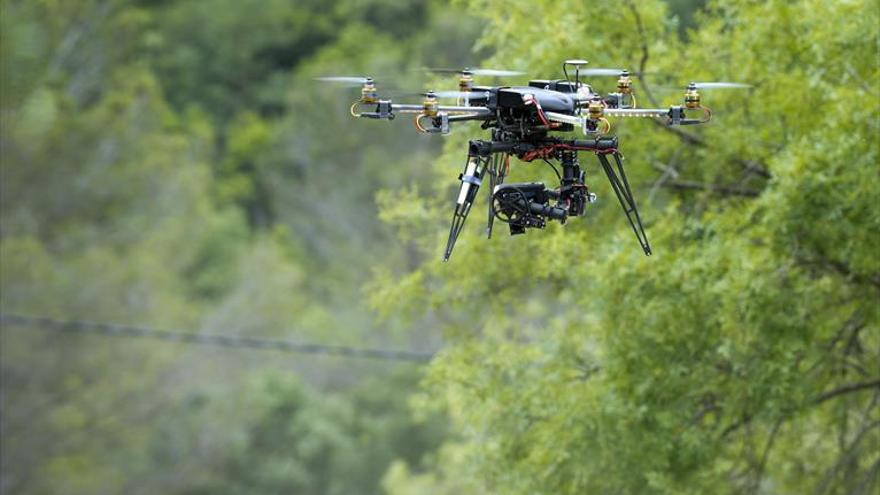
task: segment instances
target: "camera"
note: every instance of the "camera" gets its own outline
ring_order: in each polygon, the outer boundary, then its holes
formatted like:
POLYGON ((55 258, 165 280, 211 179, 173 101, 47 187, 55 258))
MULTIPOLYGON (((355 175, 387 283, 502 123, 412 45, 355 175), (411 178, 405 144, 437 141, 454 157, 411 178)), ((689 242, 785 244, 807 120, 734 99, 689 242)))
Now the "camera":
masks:
POLYGON ((527 228, 545 228, 547 219, 558 220, 564 224, 569 212, 557 202, 556 206, 550 204, 550 200, 560 200, 559 192, 547 188, 541 182, 532 182, 530 183, 517 183, 503 184, 496 187, 493 196, 493 213, 497 219, 509 225, 511 235, 523 234, 527 228))

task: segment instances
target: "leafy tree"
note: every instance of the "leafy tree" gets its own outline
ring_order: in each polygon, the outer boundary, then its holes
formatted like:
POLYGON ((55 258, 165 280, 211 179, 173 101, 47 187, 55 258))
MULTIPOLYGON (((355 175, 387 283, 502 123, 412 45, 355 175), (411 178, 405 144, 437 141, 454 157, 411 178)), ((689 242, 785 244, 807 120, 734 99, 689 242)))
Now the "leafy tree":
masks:
MULTIPOLYGON (((212 0, 200 2, 160 2, 150 11, 150 26, 142 41, 142 47, 163 85, 170 102, 179 108, 198 106, 225 123, 244 110, 268 116, 284 113, 287 109, 285 98, 290 82, 291 70, 326 46, 330 45, 352 25, 364 25, 397 39, 409 38, 426 24, 427 7, 423 1, 345 0, 329 6, 318 0, 311 0, 292 3, 285 0, 212 0)), ((353 61, 341 58, 340 63, 353 61)))
MULTIPOLYGON (((377 347, 427 338, 427 332, 404 336, 395 324, 374 325, 367 307, 360 303, 360 286, 376 260, 393 258, 396 246, 361 247, 390 240, 390 234, 370 211, 376 189, 409 181, 411 164, 389 161, 384 153, 362 151, 367 144, 390 142, 400 129, 384 128, 361 137, 347 131, 328 155, 326 124, 339 123, 327 111, 348 96, 314 84, 312 75, 378 66, 400 72, 410 57, 425 53, 444 61, 464 58, 457 50, 470 48, 477 24, 452 22, 456 14, 421 2, 352 1, 327 9, 316 3, 112 1, 29 2, 1 0, 0 31, 0 311, 71 318, 377 347), (457 32, 456 42, 438 48, 429 43, 436 28, 457 32), (409 20, 383 28, 393 17, 409 20)), ((436 444, 436 428, 410 422, 404 404, 413 380, 365 381, 364 376, 383 375, 380 364, 239 353, 100 337, 31 332, 4 324, 0 336, 0 491, 15 493, 167 493, 225 484, 246 492, 245 483, 267 487, 293 482, 335 490, 355 482, 374 487, 394 457, 416 463, 424 450, 436 444), (298 458, 306 468, 327 473, 341 465, 352 478, 331 482, 267 467, 292 466, 289 449, 259 458, 268 466, 252 478, 232 479, 225 469, 248 469, 241 438, 274 437, 285 423, 282 410, 260 415, 230 397, 244 396, 265 368, 300 374, 308 385, 289 385, 306 396, 298 429, 337 454, 331 459, 312 454, 298 458), (351 456, 344 448, 375 446, 371 455, 351 456)), ((390 150, 425 162, 433 144, 426 139, 413 152, 401 142, 390 150)))
MULTIPOLYGON (((880 260, 875 253, 880 225, 877 179, 880 77, 877 62, 878 7, 875 2, 711 2, 686 43, 679 40, 662 2, 595 2, 587 8, 573 2, 509 2, 501 13, 480 0, 468 5, 488 14, 483 42, 497 51, 489 62, 511 61, 517 66, 550 72, 563 57, 582 56, 599 65, 671 73, 676 77, 645 75, 638 89, 643 106, 662 99, 657 83, 679 82, 680 73, 698 80, 744 80, 757 85, 749 94, 705 94, 717 117, 703 129, 667 132, 650 122, 624 122, 618 130, 630 173, 656 252, 648 259, 639 253, 606 184, 593 180, 601 201, 583 221, 512 239, 477 240, 482 227, 476 213, 448 266, 437 263, 441 234, 416 245, 427 259, 416 271, 382 273, 375 282, 374 302, 381 311, 407 310, 415 322, 429 317, 444 322, 451 345, 431 367, 423 407, 447 410, 465 442, 460 466, 492 492, 517 493, 870 493, 878 484, 880 320, 877 299, 880 288, 880 260), (684 180, 698 189, 681 190, 684 180)), ((440 223, 450 213, 423 194, 406 210, 386 202, 383 214, 409 239, 426 218, 440 223)), ((463 136, 451 140, 441 163, 446 185, 460 167, 463 136)), ((389 475, 391 493, 428 475, 401 475, 399 467, 389 475)), ((513 181, 535 176, 534 165, 514 165, 513 181)))
POLYGON ((311 493, 334 494, 378 492, 380 479, 387 465, 396 457, 416 464, 424 452, 436 446, 443 433, 442 423, 437 416, 414 421, 409 414, 405 397, 398 393, 401 387, 410 388, 417 377, 408 371, 370 380, 345 395, 324 396, 288 376, 268 376, 247 394, 257 410, 256 417, 241 443, 229 457, 221 478, 208 484, 187 489, 187 493, 311 493))

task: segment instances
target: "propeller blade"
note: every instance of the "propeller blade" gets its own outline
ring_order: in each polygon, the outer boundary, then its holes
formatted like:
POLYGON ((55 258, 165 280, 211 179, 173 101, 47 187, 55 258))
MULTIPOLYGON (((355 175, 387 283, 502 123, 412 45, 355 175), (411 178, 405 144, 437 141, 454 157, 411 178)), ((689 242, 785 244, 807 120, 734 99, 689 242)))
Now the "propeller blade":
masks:
POLYGON ((372 80, 372 78, 361 76, 325 76, 313 78, 318 81, 337 83, 344 86, 352 86, 350 87, 360 86, 367 82, 372 80))
POLYGON ((426 97, 430 92, 437 98, 461 98, 465 97, 473 99, 476 98, 485 98, 489 96, 489 93, 484 91, 477 91, 465 92, 452 90, 450 91, 434 91, 412 92, 392 91, 382 94, 394 97, 426 97))
POLYGON ((471 69, 470 71, 475 75, 499 77, 516 76, 525 74, 525 72, 521 71, 506 70, 486 69, 471 69))
POLYGON ((423 68, 419 69, 413 69, 420 72, 444 73, 458 73, 462 72, 462 69, 440 68, 423 68))
MULTIPOLYGON (((705 89, 709 90, 716 89, 746 89, 753 88, 753 85, 743 83, 725 82, 697 82, 692 84, 694 85, 694 89, 705 89)), ((664 85, 656 86, 650 86, 651 91, 658 92, 680 92, 688 89, 688 86, 668 86, 664 85)))
POLYGON ((746 89, 754 87, 749 84, 733 82, 697 82, 692 84, 698 89, 722 89, 726 88, 733 89, 746 89))
POLYGON ((658 79, 669 80, 674 80, 679 74, 669 74, 671 73, 655 70, 646 70, 644 71, 630 71, 630 76, 637 78, 642 78, 649 75, 654 76, 658 79))
POLYGON ((624 71, 624 69, 602 68, 589 68, 578 71, 579 75, 590 76, 620 76, 624 71))
POLYGON ((439 98, 483 98, 488 97, 489 93, 488 92, 478 91, 467 92, 457 91, 438 91, 433 94, 439 98))
POLYGON ((475 68, 451 69, 452 68, 424 68, 423 71, 438 73, 449 73, 460 74, 464 72, 468 72, 473 75, 483 76, 498 77, 516 76, 526 74, 521 71, 506 70, 475 68))

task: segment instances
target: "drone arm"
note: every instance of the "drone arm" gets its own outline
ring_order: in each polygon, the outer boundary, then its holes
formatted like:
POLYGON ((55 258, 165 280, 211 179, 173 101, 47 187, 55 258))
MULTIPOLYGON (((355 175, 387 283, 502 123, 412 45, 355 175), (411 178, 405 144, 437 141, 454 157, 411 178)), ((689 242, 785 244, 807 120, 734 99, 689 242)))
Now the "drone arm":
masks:
POLYGON ((414 104, 395 104, 390 100, 377 100, 373 112, 361 111, 361 106, 365 102, 357 101, 351 107, 351 115, 355 117, 386 120, 394 120, 396 113, 415 114, 415 126, 422 133, 438 133, 445 134, 449 132, 449 126, 450 122, 473 120, 485 120, 493 115, 492 111, 484 107, 450 106, 430 105, 426 102, 420 105, 414 104))
POLYGON ((607 109, 604 111, 604 115, 618 117, 663 117, 668 116, 670 109, 649 109, 635 108, 633 109, 607 109))
POLYGON ((600 153, 609 153, 615 151, 618 146, 618 139, 614 135, 592 139, 562 140, 553 140, 539 144, 529 143, 499 142, 480 140, 471 140, 469 147, 469 154, 476 156, 487 156, 494 153, 504 153, 516 155, 521 155, 536 151, 557 148, 568 149, 580 151, 592 151, 600 153))
POLYGON ((375 119, 393 120, 395 116, 393 112, 394 108, 390 100, 380 100, 375 102, 374 111, 370 112, 364 111, 360 111, 361 105, 365 105, 365 103, 358 101, 352 105, 350 111, 351 115, 355 117, 375 119))
POLYGON ((454 122, 476 120, 487 120, 488 115, 484 113, 469 113, 471 114, 466 114, 450 115, 448 119, 450 122, 454 122))
POLYGON ((545 111, 544 113, 549 120, 556 122, 570 124, 580 127, 583 125, 584 118, 578 116, 562 114, 554 112, 545 111))
POLYGON ((578 140, 574 140, 570 141, 572 148, 581 151, 610 152, 616 151, 618 147, 618 137, 613 136, 592 139, 578 140))
MULTIPOLYGON (((672 106, 667 109, 657 108, 609 108, 603 109, 600 115, 607 117, 642 118, 665 118, 668 125, 692 125, 706 123, 711 117, 711 113, 708 108, 700 107, 704 113, 704 117, 700 119, 687 118, 686 109, 680 106, 672 106)), ((596 123, 605 120, 601 118, 595 118, 551 112, 545 112, 546 117, 551 121, 574 125, 583 129, 585 133, 594 133, 587 129, 595 129, 596 123), (588 126, 590 122, 594 123, 592 127, 588 126)))
POLYGON ((667 118, 667 125, 693 125, 705 123, 709 121, 711 117, 711 111, 705 107, 698 107, 703 111, 704 115, 702 119, 698 119, 688 118, 686 114, 686 108, 681 106, 674 105, 666 109, 644 109, 640 108, 624 109, 608 109, 604 110, 604 115, 614 117, 634 117, 667 118))
MULTIPOLYGON (((463 114, 473 114, 482 117, 488 117, 494 113, 489 109, 484 107, 466 106, 452 106, 440 105, 436 107, 436 111, 441 112, 463 114)), ((425 106, 420 104, 398 104, 389 102, 391 111, 399 113, 411 113, 416 114, 421 113, 425 113, 425 106)))
POLYGON ((400 104, 392 103, 391 106, 392 111, 399 113, 422 113, 424 110, 424 106, 420 104, 400 104))
MULTIPOLYGON (((376 119, 385 119, 392 120, 395 113, 400 113, 419 114, 426 113, 425 105, 421 104, 401 104, 393 103, 389 100, 381 100, 375 103, 374 111, 370 112, 360 111, 362 102, 356 102, 351 106, 351 116, 376 119)), ((490 109, 483 107, 449 106, 441 105, 434 108, 432 112, 440 112, 466 115, 472 118, 466 119, 455 119, 458 120, 470 120, 476 118, 483 118, 490 117, 493 113, 490 109)))
POLYGON ((450 113, 459 113, 479 115, 483 117, 487 117, 493 115, 494 112, 485 107, 471 106, 448 106, 440 105, 438 107, 438 111, 450 113))

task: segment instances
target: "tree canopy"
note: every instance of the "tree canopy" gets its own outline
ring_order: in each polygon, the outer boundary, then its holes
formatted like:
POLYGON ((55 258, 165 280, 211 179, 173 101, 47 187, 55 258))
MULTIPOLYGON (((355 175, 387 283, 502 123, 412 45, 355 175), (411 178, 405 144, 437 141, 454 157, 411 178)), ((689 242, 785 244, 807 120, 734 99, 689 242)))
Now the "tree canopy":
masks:
MULTIPOLYGON (((421 245, 427 261, 419 268, 378 281, 374 304, 389 313, 404 306, 415 321, 428 315, 443 322, 451 343, 430 368, 422 407, 447 411, 463 441, 456 442, 460 468, 484 480, 486 490, 497 493, 867 493, 876 486, 880 459, 878 420, 880 341, 880 291, 878 155, 880 67, 877 62, 878 6, 870 2, 712 1, 682 41, 664 2, 596 2, 586 10, 577 2, 507 2, 503 11, 490 9, 487 1, 467 2, 472 11, 485 13, 487 24, 480 42, 495 51, 491 62, 550 72, 561 58, 583 54, 597 67, 621 66, 644 73, 636 89, 643 102, 670 101, 658 86, 695 80, 747 81, 756 87, 745 94, 716 92, 703 97, 716 113, 712 125, 681 131, 625 120, 616 130, 656 254, 644 258, 590 156, 582 156, 600 199, 585 220, 512 239, 479 240, 483 227, 474 219, 448 266, 437 263, 440 233, 421 245), (696 185, 696 190, 676 188, 677 181, 696 185)), ((385 213, 406 233, 427 209, 438 224, 449 214, 444 195, 423 195, 424 208, 400 208, 389 202, 385 213)), ((464 135, 445 146, 442 176, 451 176, 461 163, 464 135)), ((513 164, 511 181, 541 173, 533 164, 513 164)))

